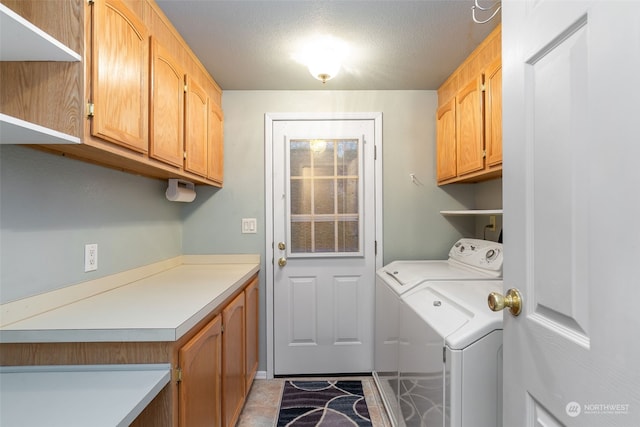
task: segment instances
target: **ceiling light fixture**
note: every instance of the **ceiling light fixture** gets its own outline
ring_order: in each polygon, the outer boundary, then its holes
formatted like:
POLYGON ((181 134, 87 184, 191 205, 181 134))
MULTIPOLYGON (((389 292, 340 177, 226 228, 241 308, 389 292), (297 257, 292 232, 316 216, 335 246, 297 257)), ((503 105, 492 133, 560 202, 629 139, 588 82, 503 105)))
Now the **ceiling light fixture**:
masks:
POLYGON ((340 70, 342 61, 346 54, 347 49, 345 43, 334 37, 330 36, 324 36, 316 38, 306 45, 302 52, 297 55, 301 62, 307 65, 309 71, 312 76, 323 83, 335 77, 340 70))
POLYGON ((314 140, 310 140, 310 148, 313 153, 319 154, 325 151, 327 146, 327 142, 326 140, 318 139, 312 139, 314 140))

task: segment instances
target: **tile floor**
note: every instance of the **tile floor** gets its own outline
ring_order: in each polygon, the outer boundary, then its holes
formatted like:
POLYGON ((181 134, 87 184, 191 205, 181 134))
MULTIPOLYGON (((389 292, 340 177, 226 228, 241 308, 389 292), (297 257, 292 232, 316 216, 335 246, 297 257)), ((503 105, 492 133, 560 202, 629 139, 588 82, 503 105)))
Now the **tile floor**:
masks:
MULTIPOLYGON (((272 427, 276 426, 280 401, 285 380, 287 379, 278 378, 273 380, 255 379, 237 425, 237 427, 272 427)), ((390 423, 387 417, 384 409, 382 400, 372 377, 348 377, 349 380, 359 379, 363 381, 363 388, 373 427, 390 427, 390 423)), ((304 380, 312 380, 315 378, 301 378, 304 380)), ((325 380, 334 378, 317 378, 325 380)))

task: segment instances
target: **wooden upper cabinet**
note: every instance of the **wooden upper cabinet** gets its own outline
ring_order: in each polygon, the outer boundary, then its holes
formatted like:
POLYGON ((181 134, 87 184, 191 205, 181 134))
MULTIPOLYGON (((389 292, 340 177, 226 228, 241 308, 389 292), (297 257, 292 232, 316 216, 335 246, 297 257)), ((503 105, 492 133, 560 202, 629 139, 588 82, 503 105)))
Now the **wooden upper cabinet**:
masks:
POLYGON ((186 85, 187 86, 186 99, 185 132, 185 159, 184 168, 188 171, 206 177, 208 165, 207 150, 209 139, 208 123, 209 109, 209 100, 206 92, 194 79, 187 76, 186 85))
POLYGON ((470 82, 457 93, 456 100, 456 144, 457 174, 462 175, 483 169, 484 165, 483 117, 482 110, 482 78, 480 78, 470 82))
POLYGON ((153 158, 177 167, 182 167, 183 163, 184 131, 184 88, 185 74, 182 68, 170 54, 156 39, 152 37, 152 70, 152 89, 151 94, 149 156, 153 158))
POLYGON ((486 161, 488 167, 494 167, 502 164, 502 76, 501 61, 496 59, 487 69, 484 75, 485 83, 485 143, 487 156, 486 161))
POLYGON ((93 18, 92 88, 93 116, 91 130, 92 135, 143 153, 148 151, 149 107, 148 101, 149 93, 149 39, 148 30, 140 20, 119 0, 100 0, 93 4, 93 18))
POLYGON ((243 406, 246 393, 246 379, 245 372, 246 368, 245 335, 245 296, 243 292, 225 307, 222 313, 224 329, 223 336, 222 386, 224 391, 222 395, 223 419, 223 427, 229 427, 235 426, 243 406))
POLYGON ((223 127, 224 121, 222 109, 213 102, 210 101, 209 130, 208 159, 208 172, 207 177, 213 181, 222 184, 224 175, 224 140, 223 127))
POLYGON ((63 61, 0 61, 0 113, 28 122, 25 131, 15 137, 14 143, 35 143, 30 133, 35 128, 44 137, 38 145, 47 150, 115 169, 162 180, 179 178, 201 185, 223 186, 223 115, 221 109, 221 90, 166 17, 154 0, 0 0, 5 5, 74 50, 78 55, 68 54, 63 61), (188 83, 189 93, 184 92, 188 83))
POLYGON ((499 25, 455 71, 438 90, 438 109, 436 117, 437 146, 436 150, 437 166, 437 180, 439 185, 457 182, 475 182, 500 177, 502 173, 502 128, 501 93, 502 89, 501 66, 501 28, 499 25))
POLYGON ((188 342, 179 351, 179 366, 181 370, 181 380, 178 386, 179 427, 205 426, 220 427, 222 422, 221 403, 219 398, 222 388, 221 377, 222 367, 221 363, 222 357, 222 317, 218 315, 202 329, 188 342))
POLYGON ((436 148, 437 174, 437 178, 438 182, 456 177, 457 173, 456 156, 456 130, 455 109, 456 105, 455 98, 452 99, 440 107, 437 112, 437 127, 436 131, 437 135, 436 148))

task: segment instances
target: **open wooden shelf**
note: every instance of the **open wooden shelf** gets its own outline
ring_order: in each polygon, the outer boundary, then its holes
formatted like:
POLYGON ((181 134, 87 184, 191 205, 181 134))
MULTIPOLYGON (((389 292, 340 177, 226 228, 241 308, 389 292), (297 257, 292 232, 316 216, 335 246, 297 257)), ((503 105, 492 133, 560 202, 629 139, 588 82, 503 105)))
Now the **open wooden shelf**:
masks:
POLYGON ((81 144, 80 138, 70 135, 26 121, 0 113, 0 144, 81 144))
POLYGON ((52 61, 75 62, 81 61, 80 55, 50 35, 23 18, 5 5, 0 4, 0 61, 52 61))
MULTIPOLYGON (((82 59, 80 55, 3 4, 0 4, 0 61, 37 61, 78 62, 82 59)), ((0 114, 0 144, 81 144, 80 138, 51 129, 1 113, 0 114)))

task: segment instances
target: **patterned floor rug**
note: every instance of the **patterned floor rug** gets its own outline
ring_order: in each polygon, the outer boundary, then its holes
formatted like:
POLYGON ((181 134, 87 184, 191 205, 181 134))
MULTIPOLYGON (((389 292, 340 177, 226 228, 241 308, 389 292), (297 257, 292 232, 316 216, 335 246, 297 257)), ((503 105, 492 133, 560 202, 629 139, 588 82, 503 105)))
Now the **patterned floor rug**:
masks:
POLYGON ((357 380, 347 380, 345 381, 286 381, 281 401, 277 427, 343 427, 351 426, 372 427, 361 381, 357 380))

